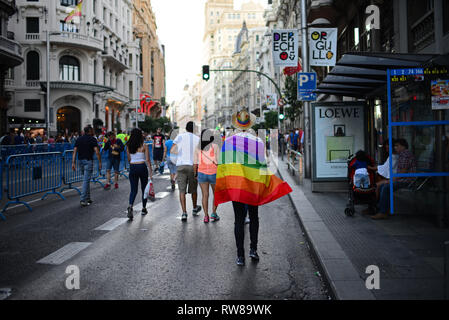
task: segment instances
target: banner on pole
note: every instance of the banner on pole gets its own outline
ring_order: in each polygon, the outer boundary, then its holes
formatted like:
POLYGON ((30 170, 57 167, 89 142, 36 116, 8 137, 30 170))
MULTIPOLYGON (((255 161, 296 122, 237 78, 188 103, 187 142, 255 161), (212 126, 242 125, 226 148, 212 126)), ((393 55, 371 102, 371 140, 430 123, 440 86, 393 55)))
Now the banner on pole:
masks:
POLYGON ((338 28, 310 28, 309 31, 309 44, 310 66, 336 66, 337 48, 337 42, 338 28))
POLYGON ((277 107, 277 94, 270 94, 266 95, 266 104, 268 109, 271 110, 276 109, 277 107))
POLYGON ((285 29, 281 30, 273 30, 273 45, 272 49, 273 57, 273 62, 275 67, 297 67, 299 54, 299 39, 298 30, 294 29, 285 29))

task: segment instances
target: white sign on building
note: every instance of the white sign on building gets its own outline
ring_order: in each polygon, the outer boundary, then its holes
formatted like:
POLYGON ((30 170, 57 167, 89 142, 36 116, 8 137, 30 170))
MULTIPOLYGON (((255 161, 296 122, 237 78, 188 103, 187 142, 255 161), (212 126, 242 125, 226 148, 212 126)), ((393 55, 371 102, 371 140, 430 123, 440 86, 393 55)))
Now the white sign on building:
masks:
POLYGON ((275 67, 296 67, 298 63, 299 49, 299 37, 298 30, 294 29, 285 29, 281 30, 273 30, 273 48, 272 46, 273 62, 275 67))
POLYGON ((337 48, 337 42, 338 28, 310 28, 309 31, 309 46, 310 66, 336 66, 337 48))

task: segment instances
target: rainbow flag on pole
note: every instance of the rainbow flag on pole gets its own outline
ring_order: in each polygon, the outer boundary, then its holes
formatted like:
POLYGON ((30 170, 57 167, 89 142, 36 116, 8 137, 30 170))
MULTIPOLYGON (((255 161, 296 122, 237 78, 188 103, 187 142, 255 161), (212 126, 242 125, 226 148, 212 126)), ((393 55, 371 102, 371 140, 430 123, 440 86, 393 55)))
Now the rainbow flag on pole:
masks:
POLYGON ((222 147, 217 171, 215 193, 215 205, 231 201, 241 202, 249 205, 258 206, 266 204, 286 195, 292 191, 291 187, 285 182, 271 173, 266 164, 265 151, 265 147, 263 141, 248 133, 240 133, 226 139, 222 147))
POLYGON ((71 22, 78 23, 79 23, 79 20, 81 17, 82 12, 81 11, 83 0, 80 0, 80 1, 76 7, 72 10, 64 20, 67 23, 71 22))

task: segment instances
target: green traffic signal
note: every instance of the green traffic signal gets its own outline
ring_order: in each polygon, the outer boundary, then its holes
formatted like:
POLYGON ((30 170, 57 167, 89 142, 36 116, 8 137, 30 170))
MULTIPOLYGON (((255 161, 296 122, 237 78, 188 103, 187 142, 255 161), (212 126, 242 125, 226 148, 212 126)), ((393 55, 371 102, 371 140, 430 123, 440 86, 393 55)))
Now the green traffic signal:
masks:
POLYGON ((202 77, 203 79, 203 80, 207 81, 211 78, 210 77, 209 65, 203 65, 202 69, 203 73, 202 77))
POLYGON ((279 117, 280 120, 284 120, 285 119, 285 115, 284 114, 280 114, 279 117))

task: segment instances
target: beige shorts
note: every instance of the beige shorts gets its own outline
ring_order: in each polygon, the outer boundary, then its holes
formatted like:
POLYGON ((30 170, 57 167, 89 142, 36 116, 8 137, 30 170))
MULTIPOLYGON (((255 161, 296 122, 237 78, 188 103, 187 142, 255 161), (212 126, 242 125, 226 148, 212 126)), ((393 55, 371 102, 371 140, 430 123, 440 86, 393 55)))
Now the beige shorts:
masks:
POLYGON ((189 166, 187 165, 185 166, 177 166, 177 181, 180 194, 181 193, 187 193, 187 185, 188 187, 188 194, 197 193, 197 189, 198 183, 197 179, 195 179, 194 175, 193 166, 189 166))

